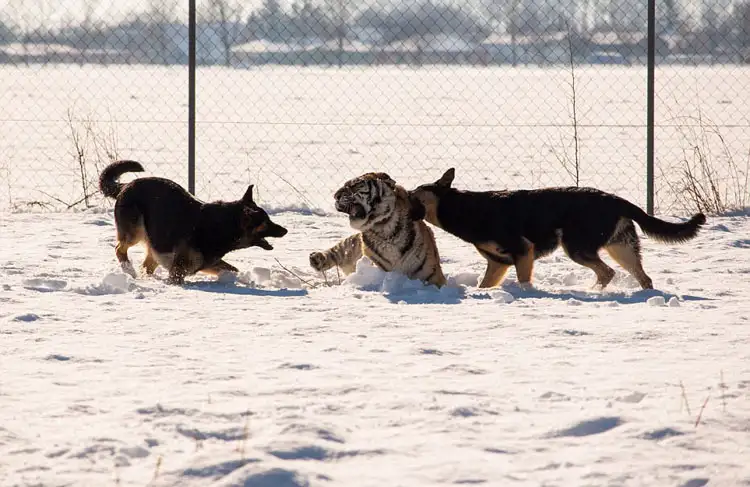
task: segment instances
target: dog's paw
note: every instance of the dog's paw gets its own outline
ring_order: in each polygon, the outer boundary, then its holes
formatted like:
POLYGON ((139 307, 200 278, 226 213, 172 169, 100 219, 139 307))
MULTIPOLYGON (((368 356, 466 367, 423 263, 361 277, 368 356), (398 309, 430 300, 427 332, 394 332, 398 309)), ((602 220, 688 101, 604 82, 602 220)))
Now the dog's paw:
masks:
POLYGON ((185 274, 172 271, 169 274, 165 282, 169 285, 175 285, 180 286, 184 284, 185 280, 185 274))
POLYGON ((309 255, 309 260, 311 267, 317 271, 322 271, 326 270, 327 259, 325 254, 321 252, 314 252, 309 255))
POLYGON ((238 273, 233 271, 227 270, 223 270, 218 273, 216 277, 218 282, 224 284, 233 284, 238 282, 238 273))
POLYGON ((124 273, 135 279, 137 278, 137 274, 131 262, 127 261, 122 263, 121 264, 121 268, 124 273))

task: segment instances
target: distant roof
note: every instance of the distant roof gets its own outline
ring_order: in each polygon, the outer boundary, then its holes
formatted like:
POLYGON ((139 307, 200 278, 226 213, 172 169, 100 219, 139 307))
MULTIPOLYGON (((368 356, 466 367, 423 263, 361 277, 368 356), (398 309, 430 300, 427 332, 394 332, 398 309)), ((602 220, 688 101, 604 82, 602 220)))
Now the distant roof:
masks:
POLYGON ((470 52, 474 50, 475 44, 471 42, 454 35, 444 34, 439 34, 435 35, 427 35, 423 37, 412 37, 407 39, 395 41, 383 46, 379 47, 378 50, 385 52, 470 52))
MULTIPOLYGON (((373 46, 370 44, 355 40, 351 40, 345 39, 342 44, 343 51, 348 52, 359 52, 357 53, 369 52, 373 50, 373 46)), ((322 43, 315 47, 327 50, 335 51, 339 49, 339 41, 334 39, 322 43)))
POLYGON ((27 55, 36 56, 40 56, 52 54, 76 54, 80 52, 78 49, 65 45, 59 44, 33 43, 17 43, 13 43, 4 45, 0 45, 0 51, 4 51, 7 55, 18 56, 27 55))
POLYGON ((514 37, 509 34, 503 33, 496 33, 490 34, 487 38, 480 42, 480 45, 487 46, 497 46, 510 45, 514 43, 517 45, 528 45, 549 42, 564 42, 567 38, 568 32, 564 31, 556 32, 534 35, 523 35, 519 34, 514 37))
POLYGON ((590 40, 596 44, 607 44, 611 45, 624 44, 635 44, 647 36, 643 33, 639 32, 633 32, 625 31, 621 32, 609 31, 605 31, 601 32, 596 32, 590 35, 590 40))
POLYGON ((297 51, 308 50, 320 45, 320 41, 316 42, 309 40, 299 40, 287 43, 279 42, 273 42, 262 39, 252 41, 231 47, 231 51, 235 53, 255 54, 272 53, 285 53, 297 51))

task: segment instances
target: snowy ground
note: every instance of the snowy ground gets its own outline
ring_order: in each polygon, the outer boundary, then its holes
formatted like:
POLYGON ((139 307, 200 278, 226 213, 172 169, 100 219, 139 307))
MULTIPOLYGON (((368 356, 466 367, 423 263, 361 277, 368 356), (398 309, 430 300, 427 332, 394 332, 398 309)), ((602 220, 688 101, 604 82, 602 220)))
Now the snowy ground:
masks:
MULTIPOLYGON (((271 253, 256 249, 232 253, 228 259, 244 271, 235 282, 193 281, 183 287, 166 286, 162 277, 129 281, 116 268, 111 210, 60 214, 0 214, 0 484, 5 485, 239 486, 276 487, 299 486, 574 485, 725 486, 750 484, 750 258, 750 219, 746 216, 712 218, 697 240, 681 246, 667 246, 644 238, 645 265, 659 290, 643 292, 621 271, 607 293, 589 290, 594 276, 557 253, 536 265, 536 290, 520 291, 512 273, 502 290, 480 291, 474 286, 483 266, 473 249, 437 230, 444 267, 454 283, 440 291, 373 271, 363 262, 357 274, 339 285, 335 271, 324 279, 311 273, 306 262, 309 251, 326 247, 351 231, 342 217, 278 213, 272 218, 291 229, 271 253), (282 269, 273 258, 309 282, 302 283, 282 269)), ((132 252, 138 264, 143 253, 132 252)))
MULTIPOLYGON (((256 182, 261 199, 276 206, 305 202, 317 207, 327 207, 344 174, 357 175, 371 170, 385 171, 406 187, 435 179, 451 166, 457 168, 457 182, 474 189, 534 187, 575 184, 570 161, 577 159, 573 140, 571 74, 567 67, 470 67, 462 66, 322 68, 273 67, 243 70, 201 66, 197 74, 196 194, 205 199, 237 198, 236 188, 256 182)), ((80 171, 68 116, 72 116, 87 163, 87 180, 94 182, 105 158, 103 144, 122 158, 141 160, 149 174, 167 177, 187 185, 187 68, 154 66, 57 66, 0 66, 0 210, 36 208, 39 203, 61 209, 80 200, 83 194, 80 171)), ((728 185, 727 160, 731 156, 743 172, 738 181, 743 182, 749 159, 750 66, 660 66, 656 76, 656 204, 663 212, 681 213, 670 183, 681 177, 685 159, 693 161, 696 147, 715 165, 715 178, 728 185)), ((581 185, 594 185, 646 206, 646 66, 581 66, 576 69, 576 114, 581 185)))

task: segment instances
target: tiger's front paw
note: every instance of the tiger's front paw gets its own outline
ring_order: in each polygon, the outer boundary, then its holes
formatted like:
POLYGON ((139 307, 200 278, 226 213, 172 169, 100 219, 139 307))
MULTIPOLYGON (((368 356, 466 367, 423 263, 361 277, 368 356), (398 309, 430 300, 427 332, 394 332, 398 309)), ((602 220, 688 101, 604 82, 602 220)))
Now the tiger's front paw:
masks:
POLYGON ((321 271, 327 270, 327 259, 325 254, 321 252, 314 252, 309 255, 309 260, 311 267, 317 271, 321 271))

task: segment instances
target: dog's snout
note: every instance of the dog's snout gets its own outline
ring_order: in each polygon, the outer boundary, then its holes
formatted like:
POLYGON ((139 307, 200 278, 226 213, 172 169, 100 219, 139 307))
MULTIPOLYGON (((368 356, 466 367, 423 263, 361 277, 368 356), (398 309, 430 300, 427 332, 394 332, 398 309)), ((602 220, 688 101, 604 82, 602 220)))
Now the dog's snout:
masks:
POLYGON ((279 238, 285 236, 288 232, 288 230, 280 225, 269 221, 269 223, 264 234, 264 236, 279 238))
POLYGON ((281 237, 285 236, 288 232, 289 231, 285 228, 279 225, 276 225, 276 235, 277 237, 281 237))

